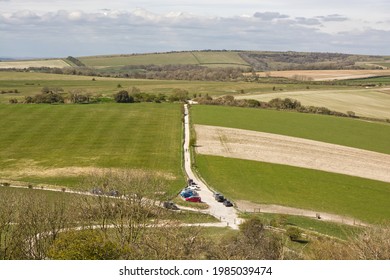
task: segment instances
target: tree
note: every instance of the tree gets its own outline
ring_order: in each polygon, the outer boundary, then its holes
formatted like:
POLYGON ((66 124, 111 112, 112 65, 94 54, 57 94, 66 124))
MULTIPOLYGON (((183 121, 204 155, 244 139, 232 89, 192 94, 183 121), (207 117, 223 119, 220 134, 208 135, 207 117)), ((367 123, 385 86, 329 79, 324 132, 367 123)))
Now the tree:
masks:
POLYGON ((273 233, 267 232, 261 220, 257 218, 251 218, 240 225, 240 232, 235 236, 225 239, 218 246, 218 250, 210 253, 217 259, 283 259, 283 244, 281 239, 273 233))
POLYGON ((72 230, 61 234, 59 238, 54 242, 48 251, 48 256, 50 259, 61 260, 115 260, 120 258, 123 249, 116 244, 106 239, 96 230, 82 230, 80 231, 72 230))
POLYGON ((120 91, 114 95, 114 98, 117 103, 133 103, 134 101, 134 100, 133 96, 129 96, 129 93, 127 91, 123 90, 120 91))

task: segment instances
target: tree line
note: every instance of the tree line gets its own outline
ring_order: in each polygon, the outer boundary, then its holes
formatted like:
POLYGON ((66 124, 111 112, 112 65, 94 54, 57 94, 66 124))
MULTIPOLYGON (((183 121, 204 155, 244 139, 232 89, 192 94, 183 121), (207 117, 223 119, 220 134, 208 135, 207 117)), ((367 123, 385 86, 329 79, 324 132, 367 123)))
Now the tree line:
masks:
POLYGON ((220 105, 240 107, 249 107, 254 108, 267 109, 286 110, 299 112, 304 113, 310 113, 328 115, 343 117, 357 117, 353 111, 349 111, 346 113, 331 110, 325 107, 309 106, 303 106, 298 100, 287 98, 284 99, 280 98, 274 98, 268 102, 260 101, 252 99, 235 99, 234 96, 228 95, 220 97, 214 99, 207 95, 207 96, 195 98, 198 103, 208 105, 220 105))
MULTIPOLYGON (((42 87, 41 93, 31 96, 25 96, 23 101, 16 98, 9 99, 9 103, 14 104, 20 103, 29 104, 61 104, 65 103, 80 104, 107 103, 107 102, 126 103, 155 102, 155 103, 170 102, 184 102, 189 99, 189 91, 182 89, 173 89, 172 93, 168 95, 162 94, 151 94, 143 92, 137 87, 133 87, 129 90, 121 90, 109 97, 96 96, 91 94, 86 93, 80 89, 72 89, 69 93, 65 93, 63 89, 58 87, 42 87)), ((119 84, 117 88, 122 88, 119 84)))

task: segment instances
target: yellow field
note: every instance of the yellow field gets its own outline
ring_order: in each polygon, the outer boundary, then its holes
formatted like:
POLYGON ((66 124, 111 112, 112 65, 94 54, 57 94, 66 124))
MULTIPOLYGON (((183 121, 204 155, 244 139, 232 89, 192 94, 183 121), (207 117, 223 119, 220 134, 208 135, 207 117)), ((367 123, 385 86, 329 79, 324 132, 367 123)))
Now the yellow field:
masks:
POLYGON ((310 80, 317 81, 336 80, 353 79, 374 77, 390 75, 390 70, 385 70, 380 70, 302 70, 280 71, 260 72, 256 73, 261 77, 281 77, 300 80, 304 81, 310 80))
POLYGON ((390 89, 383 88, 379 90, 373 89, 334 90, 321 90, 313 91, 313 90, 289 92, 278 92, 266 94, 241 95, 234 98, 239 99, 254 99, 267 102, 275 98, 289 98, 299 100, 303 106, 308 106, 327 107, 329 109, 345 113, 348 111, 353 111, 358 116, 360 116, 383 119, 390 119, 390 89))
POLYGON ((18 69, 22 69, 32 67, 55 67, 60 68, 69 67, 70 65, 63 60, 61 59, 50 59, 48 60, 35 60, 15 61, 8 61, 0 62, 0 69, 9 69, 13 68, 18 69))

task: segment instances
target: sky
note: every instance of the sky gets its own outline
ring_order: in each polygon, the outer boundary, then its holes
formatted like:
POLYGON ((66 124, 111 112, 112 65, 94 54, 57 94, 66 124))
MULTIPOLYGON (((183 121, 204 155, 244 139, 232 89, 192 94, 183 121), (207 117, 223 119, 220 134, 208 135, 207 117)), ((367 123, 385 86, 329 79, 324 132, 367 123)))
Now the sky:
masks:
POLYGON ((385 0, 252 0, 195 0, 170 0, 164 1, 148 0, 138 1, 110 0, 45 0, 41 1, 11 0, 0 0, 0 57, 55 57, 121 54, 212 49, 217 50, 307 51, 320 52, 332 52, 356 54, 390 55, 390 0, 385 0))

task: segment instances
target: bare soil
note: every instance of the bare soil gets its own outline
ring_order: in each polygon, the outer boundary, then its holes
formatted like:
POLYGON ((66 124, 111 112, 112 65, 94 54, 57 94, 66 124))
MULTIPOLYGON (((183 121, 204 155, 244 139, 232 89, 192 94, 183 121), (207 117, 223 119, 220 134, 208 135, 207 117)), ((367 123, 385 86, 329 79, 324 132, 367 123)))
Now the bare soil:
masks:
POLYGON ((211 126, 195 125, 197 140, 197 151, 199 154, 223 156, 226 157, 259 161, 293 166, 343 174, 376 180, 390 182, 390 155, 317 141, 274 134, 230 128, 211 126))

